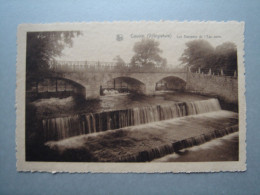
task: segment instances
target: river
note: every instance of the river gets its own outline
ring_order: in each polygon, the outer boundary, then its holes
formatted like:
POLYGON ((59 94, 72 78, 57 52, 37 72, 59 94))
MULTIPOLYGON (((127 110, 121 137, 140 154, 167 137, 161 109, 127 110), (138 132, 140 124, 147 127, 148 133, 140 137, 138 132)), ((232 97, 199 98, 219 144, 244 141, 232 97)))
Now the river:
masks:
POLYGON ((180 92, 174 92, 168 91, 162 92, 158 91, 155 95, 151 96, 142 95, 138 94, 117 94, 101 96, 99 100, 91 100, 75 99, 71 97, 60 99, 58 98, 40 99, 27 104, 36 108, 37 115, 44 118, 67 116, 74 114, 87 113, 99 113, 107 111, 127 109, 139 107, 145 107, 153 105, 163 105, 175 102, 187 102, 210 99, 210 97, 188 93, 180 92))
MULTIPOLYGON (((154 159, 171 153, 176 150, 177 145, 171 145, 185 139, 191 140, 182 146, 186 147, 193 146, 228 134, 238 130, 237 125, 237 113, 222 110, 220 105, 218 99, 201 95, 179 92, 168 92, 158 92, 154 96, 149 96, 134 94, 114 94, 101 96, 99 100, 93 100, 89 101, 70 97, 61 99, 57 98, 41 99, 28 103, 27 106, 28 115, 27 120, 27 138, 28 148, 35 151, 27 151, 30 160, 45 159, 50 154, 39 154, 39 149, 33 149, 38 142, 48 147, 47 151, 57 148, 49 153, 58 153, 50 161, 54 159, 60 161, 64 161, 64 159, 80 161, 150 161, 154 159), (72 159, 66 156, 70 150, 74 150, 73 154, 77 154, 79 158, 72 159), (89 154, 86 158, 82 160, 82 154, 77 152, 82 152, 83 147, 83 153, 89 154), (32 115, 37 116, 37 121, 33 119, 32 115), (59 148, 66 153, 59 152, 59 148), (110 158, 105 157, 110 153, 110 158)), ((159 161, 211 161, 225 159, 236 159, 238 149, 234 146, 229 155, 213 155, 212 159, 208 158, 212 152, 221 154, 222 151, 215 144, 207 151, 203 144, 195 151, 197 146, 187 150, 178 150, 177 154, 156 160, 159 161)), ((230 143, 222 143, 224 148, 231 146, 230 143)))

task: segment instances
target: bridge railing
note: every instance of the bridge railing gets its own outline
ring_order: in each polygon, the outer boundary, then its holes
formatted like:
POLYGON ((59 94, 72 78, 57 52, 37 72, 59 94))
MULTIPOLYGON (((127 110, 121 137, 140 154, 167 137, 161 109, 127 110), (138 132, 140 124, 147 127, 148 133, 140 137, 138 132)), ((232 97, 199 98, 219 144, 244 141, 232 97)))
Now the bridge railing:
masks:
POLYGON ((54 72, 58 72, 60 73, 67 72, 65 73, 72 72, 81 72, 85 71, 90 72, 186 72, 186 69, 179 69, 167 67, 155 67, 147 69, 147 68, 137 66, 133 67, 128 64, 123 65, 125 66, 117 66, 116 63, 112 62, 108 62, 90 61, 63 61, 59 62, 54 62, 50 63, 50 70, 54 72))
POLYGON ((190 72, 198 74, 209 75, 216 76, 227 77, 234 78, 236 79, 238 75, 237 76, 237 71, 227 70, 219 69, 215 68, 217 69, 206 68, 200 69, 199 67, 199 69, 191 71, 190 69, 190 72))

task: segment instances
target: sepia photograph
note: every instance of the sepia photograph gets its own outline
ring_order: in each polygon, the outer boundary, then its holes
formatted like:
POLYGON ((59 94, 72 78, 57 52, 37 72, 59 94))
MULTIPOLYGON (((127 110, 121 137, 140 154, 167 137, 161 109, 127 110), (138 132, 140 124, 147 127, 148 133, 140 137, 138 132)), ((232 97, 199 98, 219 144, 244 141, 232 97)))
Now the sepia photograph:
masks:
MULTIPOLYGON (((138 163, 144 165, 150 163, 158 167, 166 165, 175 167, 185 163, 187 167, 194 163, 217 163, 227 162, 231 163, 227 168, 217 168, 216 170, 228 170, 232 171, 232 162, 239 164, 244 170, 245 160, 245 131, 244 116, 245 112, 243 86, 244 79, 243 70, 243 35, 229 29, 239 28, 243 34, 243 26, 239 23, 195 23, 161 22, 149 23, 120 22, 116 23, 88 23, 82 28, 72 28, 64 29, 49 25, 47 29, 36 25, 28 29, 24 28, 21 38, 24 42, 22 53, 25 65, 18 64, 24 71, 24 123, 24 131, 17 127, 17 134, 23 131, 25 139, 20 141, 24 163, 46 162, 59 163, 102 163, 117 163, 123 166, 138 163)), ((188 169, 188 171, 204 171, 203 167, 198 169, 188 169)), ((205 171, 215 171, 209 169, 205 171)))
POLYGON ((259 165, 260 157, 259 82, 260 40, 257 35, 260 30, 260 1, 223 0, 219 1, 188 0, 172 1, 167 0, 123 1, 53 0, 49 2, 28 0, 20 1, 2 1, 0 8, 1 21, 0 36, 1 55, 0 62, 1 107, 0 126, 0 195, 5 194, 94 194, 132 195, 175 194, 185 195, 194 194, 225 194, 229 195, 246 194, 260 194, 259 165))

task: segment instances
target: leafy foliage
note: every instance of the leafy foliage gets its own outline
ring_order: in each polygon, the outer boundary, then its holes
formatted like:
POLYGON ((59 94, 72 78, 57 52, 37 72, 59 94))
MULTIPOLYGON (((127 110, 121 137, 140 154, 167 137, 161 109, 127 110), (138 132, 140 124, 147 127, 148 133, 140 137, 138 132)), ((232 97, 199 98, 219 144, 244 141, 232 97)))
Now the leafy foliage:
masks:
POLYGON ((62 54, 62 50, 67 46, 68 47, 72 47, 73 45, 73 41, 72 39, 76 36, 78 36, 82 33, 78 31, 53 31, 51 32, 28 32, 27 35, 27 42, 26 65, 26 73, 27 75, 34 74, 43 74, 46 72, 48 72, 50 60, 54 60, 54 58, 61 55, 62 54))
POLYGON ((131 65, 134 67, 142 67, 146 69, 148 69, 153 68, 157 66, 162 67, 166 66, 167 62, 166 59, 162 58, 159 54, 163 52, 162 51, 159 47, 159 42, 156 41, 152 39, 143 39, 140 41, 135 43, 133 50, 135 53, 131 60, 131 65))
POLYGON ((126 64, 124 60, 118 55, 112 60, 114 60, 116 64, 116 68, 123 68, 126 64))
POLYGON ((184 51, 182 55, 179 60, 186 66, 190 67, 192 72, 199 68, 202 70, 207 70, 211 69, 213 73, 218 74, 219 74, 221 69, 222 69, 225 74, 228 75, 233 75, 235 70, 236 72, 237 70, 237 49, 235 44, 230 42, 226 42, 220 45, 215 48, 207 41, 205 40, 196 40, 185 43, 187 47, 184 51))

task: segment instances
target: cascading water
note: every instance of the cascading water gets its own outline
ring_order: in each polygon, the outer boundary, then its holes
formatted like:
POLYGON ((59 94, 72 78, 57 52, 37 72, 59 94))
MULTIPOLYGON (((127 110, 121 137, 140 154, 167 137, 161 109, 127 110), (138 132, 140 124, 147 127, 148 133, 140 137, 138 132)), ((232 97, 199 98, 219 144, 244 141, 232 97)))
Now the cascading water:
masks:
POLYGON ((92 113, 55 118, 45 119, 42 120, 43 127, 43 131, 45 141, 54 140, 59 140, 74 136, 98 132, 115 129, 123 128, 123 127, 139 125, 154 122, 186 116, 221 110, 220 104, 217 99, 210 99, 206 100, 191 102, 175 103, 162 105, 158 105, 146 107, 128 109, 124 110, 120 110, 98 113, 92 113))
POLYGON ((184 140, 182 140, 169 144, 167 144, 155 147, 148 150, 138 152, 137 154, 124 156, 125 157, 121 157, 115 161, 124 162, 143 162, 150 161, 154 159, 162 157, 166 155, 171 154, 182 149, 189 148, 191 147, 200 145, 213 139, 222 137, 231 133, 238 131, 238 127, 239 126, 235 125, 223 129, 212 131, 212 132, 208 134, 204 134, 194 137, 189 138, 184 140))
POLYGON ((216 111, 221 109, 219 102, 217 99, 210 99, 208 100, 204 100, 192 102, 186 102, 187 106, 187 109, 188 115, 200 114, 208 112, 216 111))

